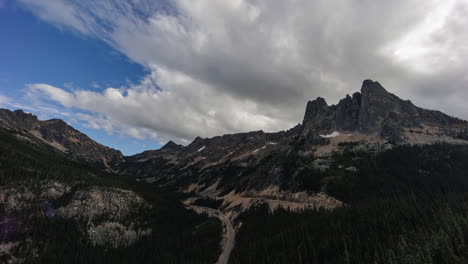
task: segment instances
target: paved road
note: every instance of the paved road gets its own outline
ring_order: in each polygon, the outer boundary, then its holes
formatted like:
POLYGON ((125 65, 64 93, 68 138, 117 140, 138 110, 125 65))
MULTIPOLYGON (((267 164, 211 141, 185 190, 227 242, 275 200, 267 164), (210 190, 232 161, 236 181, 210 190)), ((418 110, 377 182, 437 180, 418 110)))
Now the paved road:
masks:
POLYGON ((215 216, 219 218, 222 222, 225 229, 224 239, 223 244, 224 246, 223 251, 218 260, 217 264, 227 264, 229 259, 230 254, 234 246, 235 237, 235 233, 231 222, 221 211, 211 208, 199 206, 191 205, 188 207, 198 212, 206 212, 210 216, 215 216))

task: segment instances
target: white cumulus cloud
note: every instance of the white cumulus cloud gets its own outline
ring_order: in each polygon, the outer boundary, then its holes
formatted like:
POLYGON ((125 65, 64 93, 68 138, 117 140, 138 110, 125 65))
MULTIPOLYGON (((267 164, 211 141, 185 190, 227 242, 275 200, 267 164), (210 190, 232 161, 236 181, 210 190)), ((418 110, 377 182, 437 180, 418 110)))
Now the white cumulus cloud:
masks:
POLYGON ((136 62, 146 67, 151 72, 136 85, 110 88, 98 92, 92 87, 71 92, 45 84, 30 85, 30 92, 39 100, 52 100, 66 107, 79 109, 92 113, 95 118, 102 117, 114 127, 126 126, 128 135, 137 138, 175 139, 186 143, 196 136, 211 136, 227 133, 262 129, 269 131, 285 129, 301 121, 307 99, 323 96, 331 103, 359 89, 363 79, 371 78, 379 81, 391 91, 424 106, 443 110, 468 119, 466 103, 468 99, 466 71, 468 67, 468 0, 347 1, 271 0, 175 0, 170 2, 146 0, 49 0, 19 0, 23 6, 42 19, 60 27, 103 40, 136 62))

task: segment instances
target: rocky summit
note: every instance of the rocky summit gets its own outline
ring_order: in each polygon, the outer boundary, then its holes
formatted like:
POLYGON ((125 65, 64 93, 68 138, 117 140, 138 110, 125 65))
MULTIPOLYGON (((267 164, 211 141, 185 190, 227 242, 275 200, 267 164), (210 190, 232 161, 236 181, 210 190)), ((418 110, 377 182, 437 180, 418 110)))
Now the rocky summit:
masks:
POLYGON ((308 102, 303 122, 303 126, 306 131, 325 132, 333 130, 341 130, 366 134, 376 133, 382 139, 392 142, 402 142, 406 141, 404 128, 419 130, 425 128, 432 131, 436 129, 443 133, 456 137, 466 137, 467 121, 452 117, 437 111, 428 110, 417 107, 409 100, 403 100, 393 94, 388 92, 380 83, 369 80, 365 80, 362 85, 361 91, 353 94, 352 97, 348 95, 336 105, 328 106, 324 99, 320 97, 313 101, 308 102))
POLYGON ((44 120, 39 120, 35 115, 18 110, 12 111, 5 109, 0 109, 0 128, 8 129, 20 137, 37 140, 41 143, 46 143, 64 154, 76 159, 99 163, 109 168, 111 164, 123 161, 123 156, 121 152, 98 143, 79 131, 70 126, 62 120, 58 119, 44 120))

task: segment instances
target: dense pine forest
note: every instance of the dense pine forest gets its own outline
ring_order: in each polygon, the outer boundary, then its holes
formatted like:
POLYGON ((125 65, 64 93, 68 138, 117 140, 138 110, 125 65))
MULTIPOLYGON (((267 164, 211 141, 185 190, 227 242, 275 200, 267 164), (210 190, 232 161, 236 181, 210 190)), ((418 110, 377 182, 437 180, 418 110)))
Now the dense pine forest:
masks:
MULTIPOLYGON (((74 221, 57 217, 47 217, 44 208, 44 201, 39 200, 33 203, 31 207, 22 208, 9 212, 0 204, 0 242, 18 244, 11 253, 15 256, 20 256, 23 263, 214 263, 221 252, 220 244, 222 231, 221 223, 218 219, 198 214, 185 208, 180 201, 182 197, 172 189, 165 189, 137 183, 132 178, 104 172, 91 166, 72 161, 45 145, 32 145, 18 140, 4 130, 0 130, 0 187, 28 188, 34 192, 41 182, 49 180, 65 183, 74 183, 72 192, 96 186, 132 190, 146 200, 151 206, 149 210, 135 212, 123 221, 133 221, 143 218, 147 227, 152 230, 151 234, 143 237, 128 247, 112 248, 92 245, 86 235, 83 221, 74 221)), ((69 195, 52 201, 46 205, 52 209, 59 207, 69 195)), ((8 257, 4 255, 0 257, 0 263, 7 263, 8 257)))
POLYGON ((312 209, 296 212, 280 209, 271 212, 265 205, 250 209, 237 219, 237 223, 241 225, 236 241, 236 246, 231 257, 231 263, 440 263, 468 263, 468 186, 468 146, 441 144, 424 146, 401 146, 382 152, 375 153, 354 150, 353 146, 343 146, 345 151, 334 154, 332 167, 326 172, 316 172, 309 175, 327 181, 326 191, 345 202, 345 206, 331 211, 323 209, 312 209), (356 166, 356 172, 339 169, 347 166, 356 166))

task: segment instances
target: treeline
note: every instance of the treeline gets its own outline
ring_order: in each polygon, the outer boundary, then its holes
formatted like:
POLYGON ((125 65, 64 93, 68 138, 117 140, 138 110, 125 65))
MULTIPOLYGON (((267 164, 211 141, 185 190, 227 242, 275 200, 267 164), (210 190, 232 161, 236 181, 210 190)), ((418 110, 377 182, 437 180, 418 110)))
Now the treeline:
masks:
POLYGON ((242 224, 236 238, 236 246, 232 254, 230 263, 468 263, 468 146, 441 144, 426 146, 401 146, 379 153, 356 151, 351 147, 343 152, 333 154, 333 163, 327 172, 310 174, 310 177, 321 177, 329 194, 345 202, 346 206, 330 211, 322 209, 293 212, 282 209, 271 212, 265 205, 254 208, 241 215, 236 221, 242 224), (357 167, 357 171, 343 170, 349 166, 357 167))

